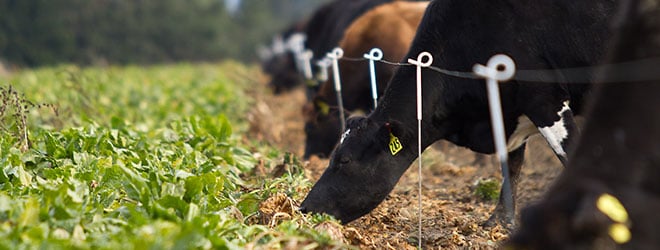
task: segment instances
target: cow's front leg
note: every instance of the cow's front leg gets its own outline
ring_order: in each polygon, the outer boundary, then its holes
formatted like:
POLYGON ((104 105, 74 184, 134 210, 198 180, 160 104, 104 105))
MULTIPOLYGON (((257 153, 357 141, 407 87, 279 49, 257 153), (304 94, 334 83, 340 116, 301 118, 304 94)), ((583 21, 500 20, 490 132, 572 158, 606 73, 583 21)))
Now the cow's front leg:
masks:
POLYGON ((508 163, 510 186, 511 188, 509 197, 507 197, 503 185, 501 189, 499 199, 495 209, 488 220, 484 224, 484 226, 489 227, 495 226, 496 224, 500 224, 510 229, 514 226, 515 216, 515 206, 517 185, 519 181, 520 174, 524 159, 526 143, 522 143, 518 148, 508 152, 508 163), (504 205, 507 203, 506 199, 511 199, 510 205, 512 204, 510 208, 504 205))
POLYGON ((537 127, 540 132, 564 166, 567 164, 567 149, 579 135, 579 130, 576 124, 572 111, 569 106, 569 101, 563 101, 561 108, 556 114, 529 114, 530 118, 537 127))

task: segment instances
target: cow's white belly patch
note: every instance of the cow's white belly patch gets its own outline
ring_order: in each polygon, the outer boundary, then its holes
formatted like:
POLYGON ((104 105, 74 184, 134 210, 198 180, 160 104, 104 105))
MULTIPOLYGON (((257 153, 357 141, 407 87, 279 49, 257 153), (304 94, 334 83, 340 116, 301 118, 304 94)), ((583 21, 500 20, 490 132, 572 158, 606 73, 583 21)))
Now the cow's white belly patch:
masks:
POLYGON ((570 111, 569 102, 565 100, 563 107, 557 114, 559 115, 560 119, 550 126, 546 127, 540 127, 538 128, 540 132, 545 138, 556 154, 566 157, 566 153, 562 147, 562 143, 568 136, 568 131, 566 128, 563 117, 565 112, 570 111))

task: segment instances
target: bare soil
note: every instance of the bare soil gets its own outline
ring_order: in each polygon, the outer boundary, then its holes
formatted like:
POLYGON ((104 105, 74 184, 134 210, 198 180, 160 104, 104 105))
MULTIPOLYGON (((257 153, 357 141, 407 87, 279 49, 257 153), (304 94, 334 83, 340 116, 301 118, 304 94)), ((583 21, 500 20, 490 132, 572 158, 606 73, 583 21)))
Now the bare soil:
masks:
MULTIPOLYGON (((485 201, 473 194, 477 183, 481 179, 491 178, 501 181, 500 168, 494 156, 481 156, 467 149, 455 146, 447 142, 438 142, 423 153, 422 218, 422 243, 424 249, 494 249, 508 237, 508 232, 501 226, 489 228, 480 225, 488 218, 495 205, 495 201, 485 201)), ((418 234, 418 178, 417 161, 404 175, 387 199, 369 214, 340 228, 345 241, 362 249, 416 249, 418 234)), ((302 107, 306 100, 303 88, 276 96, 271 93, 265 85, 266 79, 262 79, 260 85, 254 88, 251 93, 256 101, 249 118, 251 123, 249 135, 279 146, 282 150, 294 153, 300 158, 303 153, 304 139, 302 107)), ((549 185, 563 168, 546 143, 538 134, 529 139, 518 193, 517 208, 522 208, 541 197, 549 185)), ((312 158, 305 162, 306 175, 314 182, 328 165, 327 159, 312 158)), ((295 205, 299 205, 301 201, 294 201, 295 205)))

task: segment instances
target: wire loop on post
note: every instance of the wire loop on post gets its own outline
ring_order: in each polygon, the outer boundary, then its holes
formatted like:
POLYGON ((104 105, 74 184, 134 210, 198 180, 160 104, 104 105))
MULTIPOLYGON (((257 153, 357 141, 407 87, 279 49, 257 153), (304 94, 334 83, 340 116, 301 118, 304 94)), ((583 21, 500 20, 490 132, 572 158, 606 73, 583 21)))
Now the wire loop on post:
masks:
POLYGON ((364 54, 363 57, 369 60, 373 60, 377 61, 382 59, 383 57, 383 53, 381 49, 379 48, 372 48, 369 52, 369 53, 364 54))
POLYGON ((487 66, 476 64, 473 69, 474 73, 481 77, 494 80, 500 82, 507 81, 511 79, 514 75, 516 70, 515 64, 512 59, 508 56, 503 54, 499 54, 494 56, 488 61, 487 66))
POLYGON ((421 68, 431 66, 433 59, 432 55, 428 52, 424 51, 419 54, 416 60, 412 59, 408 59, 408 63, 412 64, 417 66, 417 120, 421 120, 422 118, 421 88, 421 68))

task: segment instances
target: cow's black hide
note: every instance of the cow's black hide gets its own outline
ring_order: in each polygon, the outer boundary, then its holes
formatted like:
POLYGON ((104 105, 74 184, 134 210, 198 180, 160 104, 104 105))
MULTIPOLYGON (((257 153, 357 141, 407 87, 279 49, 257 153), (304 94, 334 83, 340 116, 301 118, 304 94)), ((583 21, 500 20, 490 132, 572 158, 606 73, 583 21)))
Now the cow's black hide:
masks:
POLYGON ((636 81, 631 79, 649 79, 648 65, 625 69, 617 67, 617 63, 630 62, 643 63, 642 59, 660 58, 660 0, 629 0, 621 2, 621 14, 615 23, 618 31, 608 63, 613 65, 603 70, 602 83, 597 85, 595 96, 581 140, 572 155, 567 168, 539 203, 523 210, 520 227, 507 245, 513 249, 656 249, 660 246, 659 230, 660 218, 657 213, 660 209, 660 124, 660 80, 636 81), (611 211, 597 207, 597 200, 605 194, 615 196, 624 207, 628 218, 623 223, 605 215, 611 211), (612 231, 618 224, 629 230, 630 238, 612 231), (632 81, 611 82, 614 78, 619 79, 623 74, 632 81))
MULTIPOLYGON (((430 51, 434 57, 433 66, 456 71, 470 71, 475 63, 485 64, 491 56, 500 53, 509 54, 515 61, 519 70, 552 70, 596 65, 606 48, 606 42, 610 36, 608 25, 615 8, 614 0, 575 1, 571 0, 482 1, 476 0, 437 0, 430 3, 406 58, 415 58, 423 51, 430 51)), ((417 157, 415 71, 415 67, 400 67, 392 78, 377 109, 366 117, 355 118, 348 122, 346 139, 334 151, 328 167, 301 205, 303 211, 326 212, 347 223, 371 211, 388 195, 404 172, 417 157), (402 151, 393 156, 388 148, 391 135, 398 137, 403 146, 402 151)), ((425 68, 423 72, 423 104, 422 145, 424 149, 437 140, 444 139, 482 153, 494 153, 484 80, 450 77, 425 68)), ((572 112, 578 113, 589 84, 566 84, 560 70, 534 82, 514 80, 500 86, 506 135, 512 135, 521 116, 527 116, 536 127, 548 129, 558 122, 565 133, 554 149, 562 161, 577 129, 573 121, 572 112), (565 105, 570 103, 570 111, 565 105)), ((509 155, 511 178, 514 192, 524 153, 525 144, 511 148, 509 155)), ((501 198, 491 220, 512 220, 512 215, 503 211, 501 198)))

